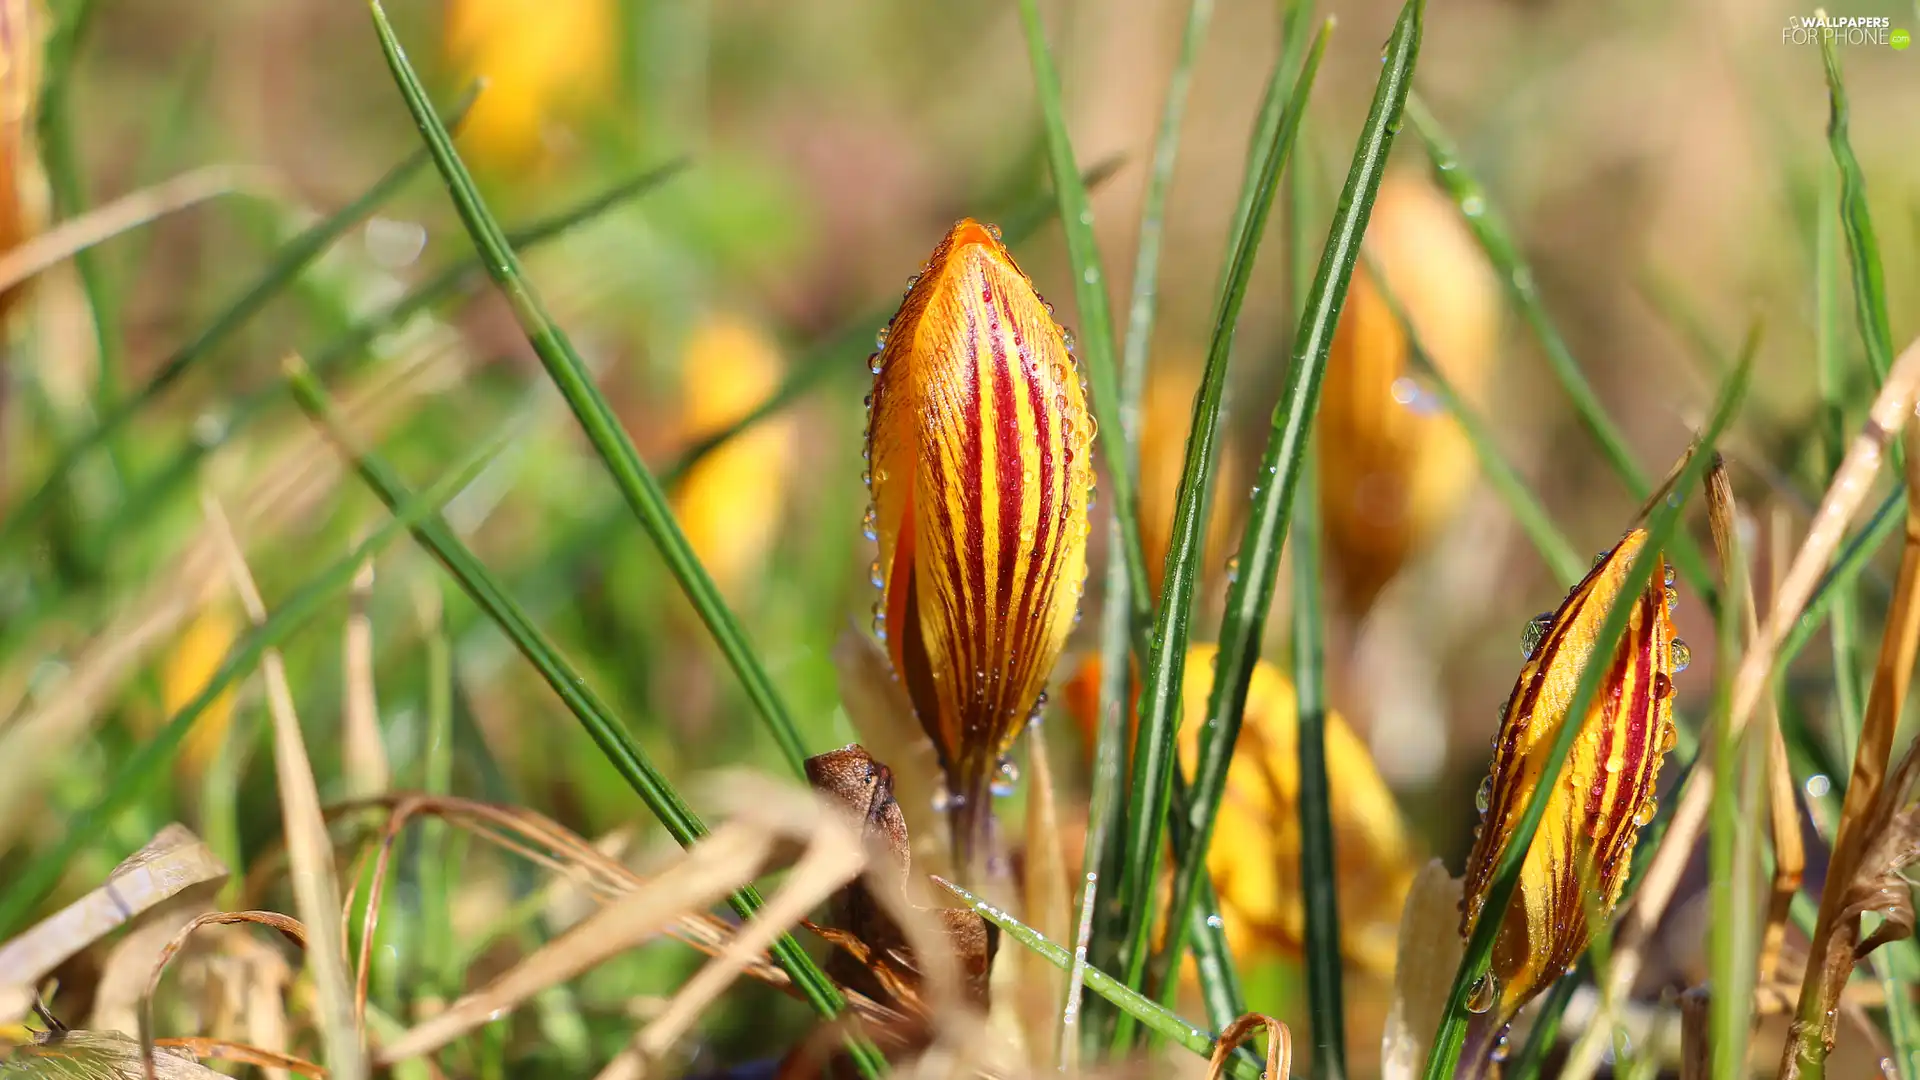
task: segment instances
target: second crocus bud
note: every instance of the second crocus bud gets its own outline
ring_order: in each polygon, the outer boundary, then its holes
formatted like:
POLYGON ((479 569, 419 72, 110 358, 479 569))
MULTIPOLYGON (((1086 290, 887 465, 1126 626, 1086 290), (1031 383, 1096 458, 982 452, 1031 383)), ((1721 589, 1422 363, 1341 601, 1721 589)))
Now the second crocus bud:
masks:
POLYGON ((1484 905, 1500 855, 1532 797, 1548 799, 1546 811, 1523 864, 1518 890, 1495 939, 1490 971, 1476 988, 1468 1006, 1477 1014, 1470 1027, 1469 1052, 1484 1055, 1519 1010, 1575 963, 1591 939, 1594 919, 1607 919, 1621 891, 1640 830, 1653 818, 1658 769, 1674 742, 1673 679, 1690 657, 1670 618, 1671 570, 1665 559, 1646 551, 1647 533, 1636 528, 1602 556, 1556 611, 1534 618, 1521 643, 1527 659, 1506 705, 1489 776, 1476 796, 1482 819, 1466 871, 1461 932, 1470 935, 1484 905), (1620 601, 1632 605, 1627 629, 1611 656, 1594 656, 1598 636, 1638 557, 1661 559, 1645 589, 1620 601), (1558 782, 1549 792, 1539 790, 1549 753, 1564 723, 1580 724, 1558 782), (1593 661, 1608 665, 1586 716, 1567 716, 1584 669, 1593 661))
POLYGON ((945 770, 958 867, 969 867, 1003 757, 1031 714, 1074 622, 1085 576, 1094 427, 1068 338, 991 227, 967 219, 954 226, 913 281, 897 314, 882 332, 870 364, 875 376, 868 427, 869 528, 879 543, 872 575, 881 592, 874 623, 945 770))
POLYGON ((1407 560, 1421 551, 1458 508, 1476 476, 1471 447, 1453 418, 1445 414, 1412 363, 1408 337, 1387 298, 1396 301, 1435 365, 1469 402, 1478 396, 1496 361, 1500 316, 1498 284, 1451 201, 1420 177, 1397 173, 1384 181, 1364 240, 1367 260, 1356 267, 1328 361, 1319 416, 1321 499, 1335 582, 1349 611, 1363 614, 1407 560))

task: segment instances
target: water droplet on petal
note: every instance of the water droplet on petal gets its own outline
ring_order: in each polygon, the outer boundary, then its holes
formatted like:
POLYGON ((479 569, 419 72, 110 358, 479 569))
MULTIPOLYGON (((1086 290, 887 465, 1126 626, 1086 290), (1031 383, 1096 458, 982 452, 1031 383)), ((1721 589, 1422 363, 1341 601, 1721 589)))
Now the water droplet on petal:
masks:
POLYGON ((870 582, 873 587, 880 588, 884 585, 884 580, 880 561, 876 559, 870 565, 870 582))
POLYGON ((1240 560, 1238 554, 1229 557, 1225 565, 1226 577, 1229 583, 1237 582, 1240 568, 1240 560))
POLYGON ((1554 616, 1552 612, 1543 612, 1534 617, 1523 630, 1521 642, 1523 658, 1530 661, 1552 628, 1554 616))
POLYGON ((1672 686, 1671 679, 1663 672, 1656 672, 1653 682, 1653 694, 1656 701, 1663 700, 1672 693, 1672 686))
POLYGON ((1650 795, 1641 803, 1634 816, 1634 824, 1638 827, 1645 827, 1651 823, 1657 814, 1658 808, 1658 799, 1650 795))
POLYGON ((1497 1037, 1495 1042, 1489 1053, 1489 1060, 1496 1063, 1506 1062, 1510 1053, 1510 1040, 1504 1029, 1497 1037))
POLYGON ((1478 813, 1483 816, 1489 812, 1493 790, 1493 780, 1491 775, 1483 779, 1476 792, 1475 803, 1478 813))
POLYGON ((877 511, 871 504, 866 510, 863 520, 862 527, 864 538, 868 540, 877 540, 877 511))
POLYGON ((990 224, 985 225, 985 230, 992 239, 997 242, 1001 241, 1003 237, 1003 233, 1001 227, 996 224, 990 224))
POLYGON ((876 638, 883 643, 887 640, 887 632, 885 608, 881 602, 875 602, 872 611, 872 630, 876 638))
POLYGON ((1671 563, 1663 563, 1663 585, 1669 589, 1675 585, 1676 579, 1676 567, 1671 563))
POLYGON ((890 336, 891 328, 891 322, 877 330, 875 337, 875 345, 876 349, 884 349, 890 336))
POLYGON ((990 785, 990 792, 994 797, 1003 798, 1011 796, 1015 792, 1019 776, 1019 771, 1013 760, 1003 757, 998 764, 997 774, 990 785))
POLYGON ((1668 584, 1664 589, 1663 600, 1667 612, 1670 617, 1677 609, 1679 601, 1678 589, 1668 584))
POLYGON ((1683 672, 1691 665, 1691 649, 1682 639, 1674 638, 1671 643, 1670 650, 1671 666, 1675 674, 1683 672))

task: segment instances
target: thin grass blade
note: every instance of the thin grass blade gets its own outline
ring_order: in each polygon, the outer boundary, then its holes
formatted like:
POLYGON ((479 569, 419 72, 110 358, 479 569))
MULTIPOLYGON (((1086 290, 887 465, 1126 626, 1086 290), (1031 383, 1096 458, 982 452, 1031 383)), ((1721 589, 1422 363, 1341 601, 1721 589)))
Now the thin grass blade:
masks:
MULTIPOLYGON (((1131 767, 1131 788, 1122 886, 1127 903, 1126 957, 1129 986, 1140 987, 1146 970, 1159 862, 1172 801, 1176 741, 1192 604, 1202 568, 1204 522, 1217 451, 1217 434, 1232 341, 1270 209, 1333 25, 1326 21, 1304 59, 1283 121, 1262 148, 1260 176, 1251 198, 1252 209, 1235 241, 1216 310, 1213 333, 1190 432, 1163 575, 1164 589, 1155 613, 1151 647, 1145 662, 1131 767)), ((1171 910, 1173 937, 1167 950, 1170 971, 1177 971, 1195 888, 1190 881, 1171 910)), ((1211 834, 1205 829, 1190 829, 1181 864, 1188 878, 1198 878, 1211 834)), ((1128 1025, 1123 1021, 1116 1042, 1125 1042, 1128 1025)))
MULTIPOLYGON (((1513 302, 1540 345, 1549 366, 1578 415, 1633 498, 1644 502, 1653 489, 1649 478, 1635 460, 1624 435, 1608 414, 1546 309, 1532 271, 1477 178, 1468 171, 1450 139, 1416 93, 1407 104, 1407 112, 1431 162, 1437 183, 1455 200, 1513 302)), ((1712 606, 1716 606, 1713 580, 1702 551, 1691 537, 1681 536, 1671 556, 1689 583, 1712 606)))
MULTIPOLYGON (((521 608, 437 514, 428 514, 411 524, 411 535, 436 558, 468 595, 501 629, 573 713, 614 768, 682 846, 690 846, 708 831, 577 669, 555 649, 521 608)), ((390 509, 408 504, 410 496, 390 466, 372 454, 353 450, 340 433, 330 401, 310 370, 296 366, 288 372, 289 386, 304 411, 325 428, 351 460, 358 475, 390 509)), ((770 951, 806 999, 823 1017, 834 1017, 845 1007, 843 995, 788 935, 770 951)), ((885 1065, 872 1045, 859 1038, 851 1048, 864 1074, 877 1077, 885 1065)), ((750 919, 762 903, 750 887, 734 894, 729 902, 743 919, 750 919)))
MULTIPOLYGON (((1081 181, 1066 125, 1060 81, 1051 57, 1036 0, 1018 0, 1047 141, 1048 158, 1073 273, 1080 337, 1080 352, 1092 389, 1092 405, 1097 424, 1110 432, 1125 431, 1120 412, 1112 324, 1105 275, 1093 233, 1093 215, 1086 187, 1081 181)), ((1126 439, 1097 440, 1107 467, 1113 514, 1120 527, 1122 556, 1128 569, 1130 606, 1136 637, 1148 622, 1150 590, 1138 525, 1136 491, 1125 453, 1126 439)))
MULTIPOLYGON (((1274 412, 1239 553, 1239 573, 1229 585, 1205 729, 1213 732, 1201 755, 1189 814, 1198 852, 1205 852, 1225 789, 1228 768, 1240 731, 1250 679, 1260 656, 1264 627, 1277 583, 1278 563, 1295 506, 1325 365, 1365 231, 1410 90, 1424 25, 1425 0, 1410 0, 1403 8, 1382 54, 1382 69, 1295 334, 1288 385, 1274 412)), ((1175 888, 1176 919, 1192 901, 1190 879, 1198 877, 1203 866, 1197 858, 1180 866, 1175 888)))
POLYGON ((369 0, 368 6, 390 70, 474 244, 533 347, 626 500, 709 631, 794 772, 803 776, 806 752, 793 719, 738 620, 729 609, 676 522, 660 484, 642 460, 563 331, 552 320, 523 271, 507 237, 491 213, 453 145, 452 138, 431 107, 424 88, 405 55, 379 1, 369 0))
POLYGON ((1830 34, 1820 34, 1823 66, 1829 92, 1828 142, 1840 177, 1840 222, 1846 236, 1858 327, 1877 388, 1887 378, 1892 362, 1892 341, 1880 254, 1869 211, 1864 174, 1851 147, 1849 135, 1849 105, 1839 65, 1836 42, 1830 34))

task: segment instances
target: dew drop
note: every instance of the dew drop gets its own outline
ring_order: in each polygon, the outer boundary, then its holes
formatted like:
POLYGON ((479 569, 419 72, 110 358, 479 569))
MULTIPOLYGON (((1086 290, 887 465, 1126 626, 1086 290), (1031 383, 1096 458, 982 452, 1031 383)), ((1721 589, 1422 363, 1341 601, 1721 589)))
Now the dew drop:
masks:
POLYGON ((1032 524, 1023 524, 1019 534, 1020 540, 1023 544, 1029 544, 1033 543, 1036 537, 1036 527, 1032 524))
POLYGON ((876 349, 884 349, 890 336, 891 328, 890 323, 877 330, 875 337, 875 345, 876 349))
POLYGON ((871 505, 866 509, 862 524, 863 535, 866 540, 877 540, 877 510, 871 505))
POLYGON ((1236 554, 1229 557, 1225 565, 1225 574, 1229 583, 1237 582, 1239 576, 1240 564, 1240 557, 1236 554))
POLYGON ((1683 672, 1691 665, 1691 649, 1682 639, 1674 638, 1670 645, 1670 656, 1672 669, 1675 674, 1683 672))
POLYGON ((1001 227, 996 224, 990 224, 985 225, 985 230, 992 239, 997 242, 1001 241, 1003 237, 1003 233, 1001 227))
POLYGON ((1663 585, 1670 589, 1676 584, 1676 567, 1671 563, 1663 563, 1663 585))
POLYGON ((1523 658, 1530 661, 1552 628, 1554 615, 1550 612, 1543 612, 1531 619, 1523 630, 1521 642, 1523 658))
POLYGON ((911 274, 907 280, 906 287, 909 292, 918 285, 922 277, 919 273, 911 274))
POLYGON ((882 603, 878 602, 873 605, 871 626, 875 637, 882 642, 887 641, 887 633, 885 607, 882 603))
POLYGON ((1486 206, 1484 198, 1477 194, 1470 194, 1461 200, 1460 206, 1463 214, 1472 218, 1477 218, 1485 212, 1486 206))
POLYGON ((879 352, 875 352, 868 357, 869 363, 869 370, 871 374, 878 375, 882 369, 881 361, 879 352))
POLYGON ((880 561, 876 559, 870 565, 870 583, 875 588, 881 588, 884 583, 882 568, 880 561))
POLYGON ((1510 1041, 1507 1033, 1503 1030, 1498 1036, 1493 1046, 1489 1052, 1489 1060, 1496 1063, 1506 1062, 1510 1053, 1510 1041))
POLYGON ((999 761, 996 775, 990 786, 990 793, 996 798, 1005 798, 1014 794, 1019 778, 1019 770, 1011 759, 1003 757, 999 761))
POLYGON ((871 488, 873 484, 873 474, 871 469, 863 469, 861 476, 863 486, 871 488))
POLYGON ((1653 694, 1656 701, 1663 700, 1672 693, 1671 679, 1663 672, 1656 672, 1653 682, 1653 694))
POLYGON ((1610 774, 1617 773, 1624 767, 1624 759, 1618 755, 1612 755, 1607 758, 1603 765, 1604 771, 1610 774))
POLYGON ((1206 920, 1208 926, 1213 929, 1224 929, 1224 922, 1219 914, 1209 914, 1206 920))
POLYGON ((1660 736, 1659 749, 1661 753, 1671 752, 1678 743, 1677 728, 1669 722, 1663 729, 1660 736))
POLYGON ((1083 279, 1087 285, 1092 285, 1098 284, 1099 278, 1099 271, 1093 267, 1087 267, 1083 274, 1083 279))
POLYGON ((1499 982, 1497 977, 1490 971, 1483 974, 1474 984, 1470 991, 1466 1004, 1468 1011, 1475 1014, 1484 1014, 1492 1008, 1498 998, 1499 982))
POLYGON ((1638 827, 1645 827, 1650 824, 1657 814, 1658 808, 1657 798, 1650 795, 1641 803, 1634 816, 1634 824, 1638 827))
POLYGON ((1076 339, 1071 331, 1063 329, 1061 333, 1063 346, 1066 352, 1070 354, 1075 352, 1077 345, 1076 339))
POLYGON ((1478 813, 1483 816, 1489 812, 1493 790, 1493 780, 1491 774, 1483 779, 1475 794, 1475 803, 1478 813))
POLYGON ((1679 601, 1679 595, 1677 589, 1670 585, 1664 587, 1664 603, 1667 613, 1671 616, 1677 609, 1679 601))

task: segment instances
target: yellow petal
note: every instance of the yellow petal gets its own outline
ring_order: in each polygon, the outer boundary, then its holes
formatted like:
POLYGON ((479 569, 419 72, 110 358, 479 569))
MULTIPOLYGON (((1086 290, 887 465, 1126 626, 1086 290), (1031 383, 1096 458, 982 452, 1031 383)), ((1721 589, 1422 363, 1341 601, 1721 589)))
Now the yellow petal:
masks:
POLYGON ((1085 577, 1092 423, 1065 334, 990 227, 968 220, 956 225, 934 252, 883 336, 870 410, 868 444, 871 494, 883 592, 878 623, 918 717, 939 754, 958 807, 981 807, 998 763, 1024 725, 1070 631, 1085 577))
POLYGON ((475 103, 459 134, 464 151, 488 167, 520 168, 533 164, 544 154, 547 126, 606 92, 613 70, 613 46, 620 40, 617 9, 611 0, 450 0, 446 18, 446 50, 456 66, 467 78, 486 79, 486 88, 475 103))
MULTIPOLYGON (((1407 338, 1366 265, 1357 265, 1331 350, 1319 413, 1321 496, 1335 578, 1350 609, 1363 612, 1409 557, 1424 548, 1469 492, 1476 471, 1471 448, 1455 422, 1442 412, 1410 363, 1407 338)), ((1469 402, 1477 398, 1496 360, 1500 307, 1498 284, 1452 202, 1422 178, 1396 173, 1384 182, 1366 236, 1366 250, 1438 368, 1469 402)))
MULTIPOLYGON (((238 614, 228 602, 209 603, 187 625, 162 665, 160 676, 162 705, 168 718, 177 713, 206 688, 243 628, 238 614)), ((229 726, 233 708, 233 691, 230 687, 217 696, 201 713, 184 741, 179 760, 181 769, 190 777, 200 776, 215 757, 229 726)))
MULTIPOLYGON (((1493 985, 1479 994, 1494 1010, 1494 1030, 1575 962, 1590 940, 1589 908, 1601 919, 1609 915, 1622 887, 1639 830, 1652 815, 1655 783, 1662 760, 1673 744, 1672 677, 1684 664, 1685 646, 1676 640, 1666 600, 1670 571, 1663 559, 1644 591, 1634 599, 1631 619, 1575 740, 1522 869, 1517 901, 1509 908, 1493 949, 1493 985)), ((1601 559, 1553 615, 1537 618, 1527 634, 1530 655, 1508 700, 1489 776, 1480 797, 1486 809, 1467 868, 1462 933, 1468 935, 1481 912, 1500 852, 1537 787, 1603 623, 1647 537, 1636 528, 1601 559)))
MULTIPOLYGON (((793 428, 784 417, 759 422, 708 453, 684 476, 674 492, 674 511, 692 547, 723 593, 737 600, 760 572, 782 519, 792 458, 793 428)), ((777 347, 762 331, 740 320, 723 316, 706 318, 689 337, 683 361, 682 419, 689 443, 731 427, 774 393, 779 384, 781 365, 777 347)))
MULTIPOLYGON (((1289 679, 1264 661, 1253 670, 1240 734, 1208 854, 1208 869, 1215 882, 1231 949, 1239 956, 1298 955, 1304 942, 1304 891, 1299 869, 1301 837, 1297 809, 1299 787, 1297 698, 1289 679)), ((1383 975, 1392 972, 1401 910, 1414 870, 1412 847, 1392 793, 1376 771, 1368 749, 1337 712, 1325 719, 1332 815, 1339 857, 1336 885, 1342 917, 1342 950, 1354 966, 1383 975)), ((1217 646, 1202 643, 1189 649, 1182 705, 1188 717, 1205 716, 1217 646)), ((1100 663, 1096 656, 1085 662, 1067 689, 1068 708, 1089 738, 1092 734, 1100 663)), ((1180 747, 1184 766, 1191 772, 1197 761, 1198 723, 1183 724, 1180 747)))

